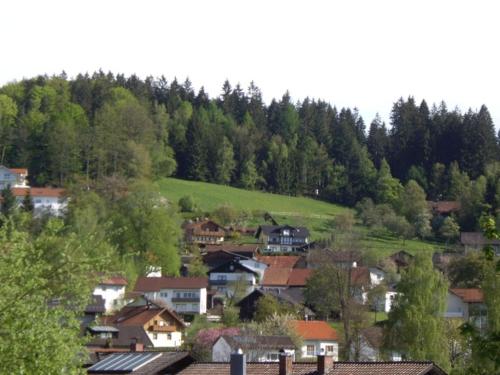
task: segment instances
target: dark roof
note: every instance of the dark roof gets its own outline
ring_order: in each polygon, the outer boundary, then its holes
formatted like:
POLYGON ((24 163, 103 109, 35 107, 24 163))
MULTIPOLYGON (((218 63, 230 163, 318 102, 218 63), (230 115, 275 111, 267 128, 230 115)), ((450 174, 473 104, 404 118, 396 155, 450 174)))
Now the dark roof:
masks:
POLYGON ((226 244, 208 244, 202 247, 201 251, 209 253, 218 251, 223 250, 242 255, 250 257, 257 252, 258 248, 258 244, 232 244, 228 243, 226 244))
MULTIPOLYGON (((335 362, 334 367, 326 374, 331 375, 447 375, 444 371, 431 362, 404 361, 406 362, 335 362)), ((196 363, 191 365, 179 373, 179 375, 230 375, 230 363, 211 362, 213 363, 196 363)), ((267 362, 249 362, 246 367, 247 375, 279 375, 279 363, 275 362, 271 363, 267 362)), ((292 368, 292 375, 318 375, 317 364, 309 362, 294 362, 292 368)))
POLYGON ((161 374, 174 372, 192 362, 187 352, 132 352, 130 353, 115 353, 106 357, 101 361, 93 365, 87 370, 89 374, 111 374, 115 373, 141 375, 161 374), (135 364, 136 369, 132 370, 130 363, 135 364), (179 368, 180 362, 186 363, 179 368))
POLYGON ((295 237, 309 237, 309 230, 305 227, 295 227, 287 225, 277 226, 279 225, 260 225, 256 233, 256 236, 259 237, 261 233, 266 234, 264 235, 276 234, 280 233, 283 229, 290 229, 290 236, 295 237))
POLYGON ((461 232, 460 235, 460 240, 463 245, 480 246, 484 246, 489 244, 492 245, 499 245, 500 243, 500 239, 496 240, 492 240, 488 239, 480 232, 461 232))
POLYGON ((234 253, 224 250, 218 250, 220 251, 215 251, 207 253, 203 255, 203 262, 208 266, 212 268, 219 266, 228 262, 232 260, 251 260, 252 258, 240 254, 234 253))
POLYGON ((206 288, 208 285, 208 277, 138 277, 134 290, 134 291, 139 292, 150 292, 159 291, 162 289, 172 289, 176 288, 189 289, 195 289, 206 288))
POLYGON ((255 275, 257 275, 258 274, 254 271, 235 260, 232 260, 227 262, 216 267, 209 271, 209 274, 215 272, 221 273, 234 272, 237 270, 240 271, 247 273, 251 273, 255 275))
POLYGON ((117 324, 113 325, 118 331, 118 336, 111 339, 107 339, 101 338, 97 336, 93 338, 88 342, 87 347, 98 347, 100 348, 107 347, 111 344, 112 348, 128 348, 134 339, 135 340, 141 343, 146 347, 152 347, 154 346, 152 342, 144 329, 144 327, 139 325, 126 325, 117 324))
POLYGON ((294 349, 295 346, 290 337, 286 336, 232 336, 222 335, 218 340, 222 338, 227 342, 232 349, 236 350, 240 348, 245 351, 247 350, 262 349, 267 349, 271 350, 274 349, 278 350, 282 349, 294 349))

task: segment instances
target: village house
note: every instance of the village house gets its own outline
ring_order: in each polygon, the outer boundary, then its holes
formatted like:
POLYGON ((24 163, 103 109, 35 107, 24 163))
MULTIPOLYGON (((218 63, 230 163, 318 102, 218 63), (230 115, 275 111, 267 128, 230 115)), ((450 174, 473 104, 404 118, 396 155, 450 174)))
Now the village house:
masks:
POLYGON ((16 188, 29 188, 27 177, 28 175, 28 170, 25 168, 8 168, 0 164, 0 190, 7 188, 5 187, 16 188))
POLYGON ((209 271, 209 284, 213 290, 217 291, 217 294, 230 297, 234 295, 236 289, 239 289, 238 293, 245 296, 252 292, 255 289, 259 282, 259 273, 235 260, 232 260, 209 271))
POLYGON ((376 374, 391 375, 446 375, 446 372, 430 361, 381 362, 336 362, 331 355, 320 354, 315 357, 316 361, 302 362, 294 362, 292 356, 284 352, 280 354, 278 362, 247 362, 246 355, 241 351, 231 354, 230 362, 206 362, 194 363, 178 373, 181 375, 291 375, 372 375, 376 374))
POLYGON ((185 237, 187 243, 190 244, 206 245, 213 244, 220 244, 224 242, 225 234, 224 228, 220 226, 212 220, 203 220, 199 221, 189 222, 184 225, 185 237))
POLYGON ((16 187, 11 189, 13 194, 16 199, 17 206, 22 206, 25 198, 28 194, 30 196, 33 203, 33 213, 36 215, 44 215, 44 214, 56 216, 63 216, 67 207, 68 199, 65 195, 66 189, 45 187, 43 188, 16 187))
POLYGON ((326 321, 315 321, 295 320, 290 322, 292 327, 298 336, 303 339, 302 346, 300 349, 302 358, 313 358, 320 353, 324 353, 327 355, 332 356, 334 361, 338 361, 338 340, 337 333, 326 321))
POLYGON ((448 290, 446 309, 444 316, 447 318, 457 318, 472 322, 480 328, 484 327, 486 323, 486 309, 482 290, 478 288, 452 288, 448 290))
POLYGON ((429 208, 434 216, 448 216, 456 212, 460 211, 461 207, 460 202, 456 201, 428 201, 427 203, 429 208))
POLYGON ((260 225, 255 236, 260 242, 262 245, 260 251, 272 253, 287 253, 301 251, 309 244, 309 232, 307 228, 303 227, 294 227, 287 225, 282 226, 272 225, 260 225))
POLYGON ((134 292, 142 294, 150 300, 162 302, 169 308, 174 310, 175 312, 184 316, 193 316, 197 314, 205 314, 207 311, 207 297, 208 277, 139 277, 134 288, 134 292))
POLYGON ((267 264, 255 258, 242 255, 224 250, 220 250, 218 251, 212 251, 207 253, 203 255, 203 261, 206 266, 211 270, 222 265, 231 261, 236 261, 248 268, 258 273, 259 280, 261 281, 268 266, 267 264))
POLYGON ((481 251, 486 245, 491 245, 496 255, 500 257, 500 240, 492 240, 485 238, 481 232, 460 232, 460 241, 464 249, 464 253, 481 251))
POLYGON ((101 318, 101 325, 107 327, 111 326, 118 329, 117 335, 106 338, 97 337, 89 343, 89 347, 110 345, 115 346, 128 346, 133 339, 150 348, 177 348, 181 346, 183 341, 183 331, 185 328, 185 324, 174 312, 160 304, 151 301, 144 297, 140 297, 133 302, 125 306, 113 315, 101 318))
POLYGON ((128 283, 126 279, 120 276, 116 276, 102 279, 94 289, 93 296, 100 296, 104 301, 105 311, 109 313, 110 312, 119 309, 124 301, 125 294, 125 290, 128 283))
POLYGON ((217 339, 212 348, 212 361, 217 362, 229 362, 231 354, 240 349, 246 353, 248 362, 277 362, 279 358, 280 350, 284 350, 288 354, 295 358, 295 346, 291 339, 287 336, 231 336, 223 335, 217 339))

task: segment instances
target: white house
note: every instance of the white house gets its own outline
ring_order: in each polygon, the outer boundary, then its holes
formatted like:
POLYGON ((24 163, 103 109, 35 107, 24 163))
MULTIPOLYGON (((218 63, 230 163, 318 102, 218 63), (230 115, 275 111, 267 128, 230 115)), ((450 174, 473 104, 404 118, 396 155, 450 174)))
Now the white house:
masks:
POLYGON ((33 203, 34 211, 35 215, 47 214, 57 216, 62 216, 67 206, 68 200, 65 196, 65 189, 57 188, 11 188, 12 192, 16 199, 18 205, 22 206, 24 200, 27 195, 30 195, 33 203))
POLYGON ((119 277, 112 277, 105 279, 98 284, 95 288, 93 292, 93 296, 100 296, 103 298, 106 312, 110 312, 119 309, 124 302, 125 290, 127 283, 126 279, 119 277))
POLYGON ((231 336, 223 335, 217 339, 212 348, 212 361, 217 362, 229 362, 232 353, 236 352, 238 349, 242 349, 246 354, 247 361, 252 362, 278 362, 280 350, 283 349, 288 354, 295 358, 295 347, 291 339, 287 336, 231 336))
POLYGON ((0 189, 4 189, 5 187, 18 188, 27 188, 29 187, 27 179, 28 174, 28 170, 25 168, 8 168, 0 164, 0 189))
POLYGON ((457 318, 465 320, 472 320, 481 328, 486 322, 486 317, 483 293, 481 289, 477 288, 453 288, 449 290, 447 298, 447 305, 445 315, 444 313, 445 318, 457 318))
POLYGON ((338 361, 338 342, 337 333, 326 321, 311 321, 295 320, 291 322, 292 327, 302 339, 301 357, 306 358, 312 358, 321 353, 333 356, 334 361, 338 361))
POLYGON ((246 296, 255 290, 259 280, 259 273, 247 267, 236 260, 232 260, 209 271, 209 285, 220 294, 227 296, 233 296, 235 288, 242 288, 243 294, 246 296))
POLYGON ((135 286, 134 291, 142 294, 151 300, 161 302, 171 309, 180 314, 184 315, 205 314, 207 311, 207 295, 208 279, 205 277, 139 277, 135 286))

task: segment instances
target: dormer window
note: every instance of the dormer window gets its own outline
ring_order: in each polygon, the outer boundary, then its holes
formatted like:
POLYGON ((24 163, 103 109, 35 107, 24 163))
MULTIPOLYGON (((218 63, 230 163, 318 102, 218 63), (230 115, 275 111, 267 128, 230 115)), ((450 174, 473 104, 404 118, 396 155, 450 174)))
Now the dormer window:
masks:
POLYGON ((283 231, 283 235, 286 236, 290 236, 290 230, 288 229, 284 229, 283 231))

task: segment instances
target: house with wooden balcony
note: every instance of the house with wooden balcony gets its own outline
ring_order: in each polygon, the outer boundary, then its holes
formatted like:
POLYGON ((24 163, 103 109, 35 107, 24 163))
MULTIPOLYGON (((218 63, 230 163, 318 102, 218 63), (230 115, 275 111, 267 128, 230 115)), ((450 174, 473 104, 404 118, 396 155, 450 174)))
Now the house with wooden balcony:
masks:
POLYGON ((260 225, 255 236, 261 243, 261 251, 271 253, 283 253, 300 252, 307 248, 309 244, 309 237, 310 235, 308 229, 304 227, 294 227, 287 225, 280 226, 276 225, 260 225))
POLYGON ((205 314, 207 310, 207 297, 208 277, 139 277, 134 288, 134 292, 141 294, 151 300, 160 302, 184 317, 189 319, 198 314, 205 314))
POLYGON ((226 235, 224 228, 219 225, 211 220, 202 220, 200 221, 187 222, 183 227, 185 232, 185 239, 188 244, 207 245, 216 245, 224 243, 225 233, 226 235))
POLYGON ((183 332, 185 328, 185 324, 177 314, 168 308, 143 297, 140 297, 131 303, 125 306, 115 314, 111 316, 102 317, 99 327, 104 328, 96 331, 95 327, 90 328, 93 338, 88 345, 90 348, 103 347, 129 347, 131 342, 139 342, 147 348, 177 348, 181 346, 183 341, 183 332))

